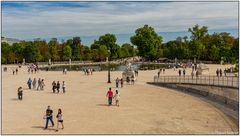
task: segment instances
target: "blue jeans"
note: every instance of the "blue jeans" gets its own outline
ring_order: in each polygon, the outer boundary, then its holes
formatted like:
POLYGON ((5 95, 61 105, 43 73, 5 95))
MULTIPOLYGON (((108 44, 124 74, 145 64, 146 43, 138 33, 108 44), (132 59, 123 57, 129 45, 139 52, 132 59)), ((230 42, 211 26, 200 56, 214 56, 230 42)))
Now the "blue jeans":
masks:
POLYGON ((30 90, 31 88, 31 83, 28 83, 28 86, 30 90))
POLYGON ((52 119, 52 115, 51 117, 47 117, 46 120, 45 130, 48 126, 49 119, 51 122, 53 127, 54 125, 54 123, 52 119))
POLYGON ((108 101, 109 105, 112 105, 112 97, 108 97, 108 101))

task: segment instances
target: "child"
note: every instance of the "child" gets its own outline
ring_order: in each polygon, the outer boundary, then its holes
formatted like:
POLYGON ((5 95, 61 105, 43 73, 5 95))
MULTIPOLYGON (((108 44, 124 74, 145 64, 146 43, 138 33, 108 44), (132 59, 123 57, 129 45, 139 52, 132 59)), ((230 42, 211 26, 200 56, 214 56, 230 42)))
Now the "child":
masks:
POLYGON ((57 127, 56 131, 58 131, 59 123, 61 123, 62 127, 63 130, 64 128, 63 121, 62 110, 60 109, 58 109, 58 113, 56 117, 58 121, 57 122, 57 127))
POLYGON ((120 106, 119 103, 120 98, 120 94, 117 89, 116 92, 113 98, 115 98, 116 106, 120 107, 118 106, 120 106))

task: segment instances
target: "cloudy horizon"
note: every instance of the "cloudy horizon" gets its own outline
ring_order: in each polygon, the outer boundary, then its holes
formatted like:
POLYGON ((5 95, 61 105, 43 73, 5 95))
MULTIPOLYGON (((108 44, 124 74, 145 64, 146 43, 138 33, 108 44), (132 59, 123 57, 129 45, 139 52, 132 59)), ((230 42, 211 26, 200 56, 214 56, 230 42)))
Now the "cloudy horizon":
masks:
POLYGON ((198 24, 201 26, 208 26, 209 30, 224 30, 235 33, 238 32, 238 2, 2 2, 2 36, 6 37, 22 39, 29 39, 40 38, 44 39, 54 37, 67 37, 78 36, 82 37, 103 35, 101 34, 111 33, 119 35, 124 34, 133 34, 136 29, 146 24, 152 26, 156 32, 186 32, 188 28, 198 24))

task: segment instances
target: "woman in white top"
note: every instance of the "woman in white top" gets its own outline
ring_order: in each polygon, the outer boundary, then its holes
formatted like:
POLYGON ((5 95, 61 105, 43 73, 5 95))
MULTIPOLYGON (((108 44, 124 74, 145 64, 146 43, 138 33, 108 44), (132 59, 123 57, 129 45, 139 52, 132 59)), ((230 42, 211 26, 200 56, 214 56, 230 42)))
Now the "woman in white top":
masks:
POLYGON ((58 109, 58 113, 56 117, 58 121, 57 122, 57 127, 56 131, 58 131, 59 125, 60 122, 62 126, 62 129, 64 129, 63 121, 62 110, 60 109, 58 109))
POLYGON ((116 92, 113 98, 115 98, 116 106, 120 107, 118 106, 121 106, 119 104, 120 98, 120 94, 117 89, 116 92))

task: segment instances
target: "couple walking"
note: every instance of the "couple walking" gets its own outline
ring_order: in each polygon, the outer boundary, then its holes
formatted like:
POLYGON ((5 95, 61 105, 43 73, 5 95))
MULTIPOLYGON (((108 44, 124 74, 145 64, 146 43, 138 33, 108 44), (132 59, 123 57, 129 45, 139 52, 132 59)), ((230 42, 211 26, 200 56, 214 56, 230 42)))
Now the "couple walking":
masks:
POLYGON ((113 93, 110 87, 109 89, 106 96, 108 97, 108 105, 111 106, 112 104, 112 99, 115 98, 116 107, 117 105, 119 108, 120 104, 119 106, 120 96, 120 94, 117 89, 116 92, 114 96, 113 97, 113 93))
POLYGON ((121 89, 123 86, 123 79, 121 78, 122 79, 117 78, 116 81, 116 88, 120 87, 119 86, 119 81, 121 85, 121 89))
MULTIPOLYGON (((54 81, 53 80, 52 87, 53 93, 57 92, 54 90, 57 89, 58 94, 60 90, 59 91, 60 87, 60 83, 58 80, 57 83, 54 81)), ((62 88, 64 94, 65 92, 65 87, 66 89, 65 81, 62 82, 62 88)))
MULTIPOLYGON (((44 129, 47 129, 48 127, 48 122, 50 121, 52 125, 52 127, 54 127, 53 116, 53 111, 50 107, 49 105, 46 111, 46 116, 45 114, 44 119, 46 119, 46 123, 44 129)), ((63 130, 64 128, 63 121, 62 110, 60 109, 58 109, 58 114, 56 115, 57 121, 57 127, 56 131, 58 131, 59 125, 61 122, 62 128, 63 130)))

